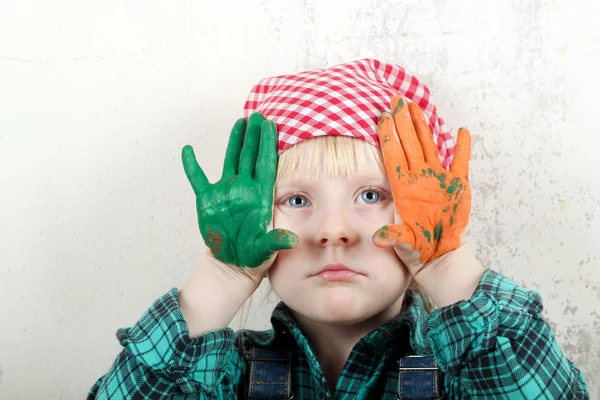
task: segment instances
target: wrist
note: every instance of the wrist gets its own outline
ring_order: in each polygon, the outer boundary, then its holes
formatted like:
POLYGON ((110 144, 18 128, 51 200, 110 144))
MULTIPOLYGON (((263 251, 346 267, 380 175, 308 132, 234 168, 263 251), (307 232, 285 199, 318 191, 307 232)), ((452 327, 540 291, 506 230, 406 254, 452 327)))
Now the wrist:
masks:
POLYGON ((190 336, 195 337, 212 330, 226 328, 239 310, 260 284, 260 280, 249 276, 242 271, 234 270, 237 268, 218 261, 208 253, 179 292, 179 298, 180 306, 188 327, 190 336))
POLYGON ((439 257, 428 265, 415 280, 418 285, 424 290, 438 308, 444 307, 458 302, 462 300, 469 300, 472 296, 483 275, 485 270, 476 258, 472 250, 468 244, 464 243, 459 248, 439 257))

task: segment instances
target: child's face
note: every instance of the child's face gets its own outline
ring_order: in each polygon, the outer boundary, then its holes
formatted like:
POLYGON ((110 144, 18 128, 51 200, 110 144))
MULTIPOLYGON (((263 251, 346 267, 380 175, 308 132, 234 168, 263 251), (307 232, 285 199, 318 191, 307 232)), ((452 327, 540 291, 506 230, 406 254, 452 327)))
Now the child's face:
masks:
POLYGON ((403 295, 410 282, 410 275, 391 247, 386 249, 377 248, 372 241, 372 234, 382 226, 394 222, 394 208, 388 179, 376 164, 364 168, 360 173, 346 177, 313 179, 298 177, 279 181, 275 188, 274 227, 288 229, 297 234, 299 238, 297 246, 290 250, 281 251, 269 273, 269 278, 276 293, 291 309, 305 317, 318 322, 338 324, 350 324, 363 321, 377 315, 396 313, 400 311, 403 295), (342 280, 331 280, 319 272, 329 264, 342 264, 359 273, 342 280))

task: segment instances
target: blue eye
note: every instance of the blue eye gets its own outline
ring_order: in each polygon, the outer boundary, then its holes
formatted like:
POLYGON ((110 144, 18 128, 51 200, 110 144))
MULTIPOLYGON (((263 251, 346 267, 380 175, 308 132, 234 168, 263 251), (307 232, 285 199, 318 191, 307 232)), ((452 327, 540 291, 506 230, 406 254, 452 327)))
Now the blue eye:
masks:
POLYGON ((292 207, 299 208, 305 207, 308 203, 308 200, 303 196, 296 195, 291 197, 286 200, 286 204, 292 207))
POLYGON ((362 192, 361 191, 359 198, 359 200, 361 200, 365 203, 360 203, 363 204, 373 204, 377 203, 380 199, 381 196, 380 193, 374 190, 366 190, 362 192))

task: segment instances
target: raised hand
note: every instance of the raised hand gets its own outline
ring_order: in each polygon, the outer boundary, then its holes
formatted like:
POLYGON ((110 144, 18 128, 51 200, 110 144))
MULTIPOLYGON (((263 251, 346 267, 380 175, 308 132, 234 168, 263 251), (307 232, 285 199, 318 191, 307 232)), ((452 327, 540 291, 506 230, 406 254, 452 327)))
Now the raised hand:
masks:
POLYGON ((196 160, 192 147, 188 145, 182 149, 182 160, 185 172, 195 193, 199 227, 206 244, 216 259, 225 263, 241 267, 255 268, 264 264, 273 262, 275 253, 283 249, 290 249, 298 240, 297 236, 290 231, 278 229, 272 230, 272 212, 277 160, 277 135, 275 123, 265 120, 261 114, 255 113, 247 121, 243 118, 238 120, 233 127, 227 148, 222 177, 218 182, 211 184, 196 160))
POLYGON ((461 234, 468 223, 471 205, 471 191, 468 179, 468 166, 471 150, 471 139, 469 131, 463 128, 459 131, 457 144, 453 161, 449 172, 442 167, 431 132, 420 108, 414 103, 408 103, 402 96, 397 96, 392 99, 391 107, 392 113, 382 113, 379 123, 379 136, 387 173, 391 185, 396 213, 396 224, 382 227, 373 236, 374 243, 380 247, 394 246, 397 254, 415 277, 427 264, 438 257, 458 248, 461 244, 461 234))

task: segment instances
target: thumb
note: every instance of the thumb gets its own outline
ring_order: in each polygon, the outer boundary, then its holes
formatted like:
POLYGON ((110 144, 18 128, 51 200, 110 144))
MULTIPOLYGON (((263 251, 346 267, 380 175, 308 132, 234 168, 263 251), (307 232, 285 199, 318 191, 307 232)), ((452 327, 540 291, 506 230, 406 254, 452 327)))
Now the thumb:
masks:
POLYGON ((422 265, 420 252, 415 249, 416 241, 413 231, 404 223, 400 224, 392 225, 387 225, 379 229, 373 236, 373 241, 376 246, 383 248, 393 246, 394 250, 398 256, 410 271, 413 271, 422 265))
POLYGON ((400 224, 385 225, 375 232, 372 239, 375 245, 382 248, 393 246, 407 245, 401 247, 414 248, 415 244, 415 235, 405 222, 400 224))
POLYGON ((257 250, 257 254, 270 254, 270 253, 286 249, 290 249, 298 243, 298 236, 294 233, 288 230, 282 229, 274 229, 259 238, 256 243, 257 250))

